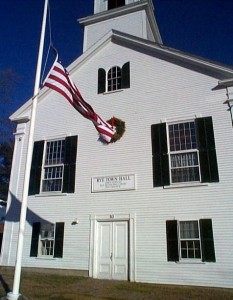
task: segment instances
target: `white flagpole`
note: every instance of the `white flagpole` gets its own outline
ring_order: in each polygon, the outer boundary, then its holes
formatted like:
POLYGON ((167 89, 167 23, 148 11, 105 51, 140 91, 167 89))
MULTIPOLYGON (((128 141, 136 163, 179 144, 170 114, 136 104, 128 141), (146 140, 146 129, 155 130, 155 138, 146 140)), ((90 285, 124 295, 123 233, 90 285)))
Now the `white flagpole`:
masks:
POLYGON ((34 138, 35 119, 36 115, 36 110, 38 99, 39 88, 40 82, 42 61, 43 55, 44 42, 46 23, 47 14, 48 0, 45 0, 44 7, 43 19, 42 24, 40 41, 36 73, 34 89, 34 96, 32 101, 32 105, 30 125, 28 141, 28 145, 26 161, 25 173, 23 190, 23 194, 21 206, 20 220, 19 227, 18 242, 16 258, 15 270, 13 288, 12 292, 7 294, 7 299, 12 300, 17 300, 20 295, 19 292, 20 281, 22 264, 23 244, 24 235, 26 219, 27 205, 28 192, 29 186, 30 172, 32 157, 34 138))

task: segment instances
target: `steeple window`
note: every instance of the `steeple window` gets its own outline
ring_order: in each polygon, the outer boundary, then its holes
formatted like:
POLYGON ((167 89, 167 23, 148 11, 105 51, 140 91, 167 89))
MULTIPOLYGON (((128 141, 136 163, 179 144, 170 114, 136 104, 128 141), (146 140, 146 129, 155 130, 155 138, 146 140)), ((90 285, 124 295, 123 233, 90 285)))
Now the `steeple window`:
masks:
POLYGON ((125 5, 125 0, 108 0, 108 10, 114 9, 115 8, 120 7, 125 5))

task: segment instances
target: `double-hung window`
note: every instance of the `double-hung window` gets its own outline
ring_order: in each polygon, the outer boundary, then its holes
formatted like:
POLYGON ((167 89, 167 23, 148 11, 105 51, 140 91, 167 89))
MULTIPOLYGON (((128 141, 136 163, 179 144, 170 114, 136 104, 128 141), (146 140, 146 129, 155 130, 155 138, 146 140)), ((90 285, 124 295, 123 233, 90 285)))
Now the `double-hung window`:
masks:
POLYGON ((197 138, 196 134, 195 121, 190 122, 171 124, 168 125, 169 148, 170 168, 170 181, 173 183, 185 182, 196 181, 200 181, 199 162, 199 155, 197 147, 197 138))
POLYGON ((32 225, 32 232, 31 243, 30 256, 33 257, 38 257, 36 256, 45 257, 59 257, 59 258, 63 257, 63 251, 64 229, 64 222, 59 222, 54 224, 50 223, 46 223, 34 222, 32 225))
POLYGON ((168 123, 162 123, 151 125, 152 150, 153 172, 153 187, 166 186, 174 184, 196 182, 217 182, 219 181, 217 160, 213 127, 212 117, 206 117, 193 120, 189 120, 184 122, 168 123))
POLYGON ((52 224, 46 223, 48 224, 43 224, 41 225, 40 234, 40 244, 39 251, 40 255, 45 256, 53 256, 54 250, 54 237, 55 239, 54 230, 54 224, 52 224))
POLYGON ((216 261, 212 223, 212 219, 201 219, 199 220, 170 220, 166 221, 167 248, 167 261, 193 261, 214 262, 216 261))
POLYGON ((180 247, 180 255, 181 259, 201 259, 201 246, 200 239, 199 226, 199 222, 197 221, 180 221, 179 223, 179 227, 180 247))
POLYGON ((50 141, 46 142, 46 148, 44 162, 43 178, 42 181, 43 181, 42 186, 42 192, 61 191, 62 189, 63 178, 64 166, 65 142, 65 140, 59 140, 55 141, 50 141))
POLYGON ((214 240, 212 224, 212 219, 202 219, 198 220, 170 220, 166 221, 167 247, 167 261, 193 261, 214 262, 216 261, 215 254, 214 240))
POLYGON ((55 192, 70 193, 74 193, 75 187, 76 158, 77 154, 77 136, 69 136, 64 139, 45 141, 38 141, 34 143, 33 155, 32 160, 30 178, 29 191, 29 195, 33 195, 38 194, 43 192, 50 193, 55 192))

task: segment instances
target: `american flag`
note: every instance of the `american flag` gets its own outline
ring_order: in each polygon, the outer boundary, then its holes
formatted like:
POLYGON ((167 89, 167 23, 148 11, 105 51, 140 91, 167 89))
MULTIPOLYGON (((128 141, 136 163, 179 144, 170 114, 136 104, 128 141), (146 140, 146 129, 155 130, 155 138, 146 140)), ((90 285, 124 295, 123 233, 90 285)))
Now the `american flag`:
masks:
POLYGON ((114 135, 115 131, 111 125, 103 120, 84 99, 76 86, 73 82, 69 75, 67 71, 58 60, 58 55, 48 75, 43 84, 43 85, 52 89, 56 91, 62 95, 80 114, 86 118, 92 121, 101 138, 109 144, 113 135, 114 135))

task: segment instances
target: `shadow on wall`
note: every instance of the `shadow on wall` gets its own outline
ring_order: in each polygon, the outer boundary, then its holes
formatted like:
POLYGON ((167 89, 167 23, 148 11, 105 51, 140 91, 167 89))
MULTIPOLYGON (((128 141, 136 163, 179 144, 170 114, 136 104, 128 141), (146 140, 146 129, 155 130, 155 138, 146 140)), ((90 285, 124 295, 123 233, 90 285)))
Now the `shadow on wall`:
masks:
MULTIPOLYGON (((10 198, 8 201, 10 200, 10 205, 7 209, 5 219, 5 221, 10 222, 19 222, 20 220, 21 202, 14 194, 10 193, 10 198)), ((33 222, 49 223, 49 221, 41 217, 28 208, 27 209, 26 220, 32 227, 33 222)))

